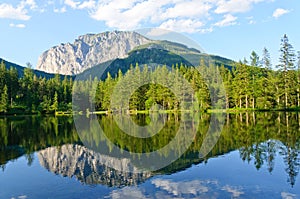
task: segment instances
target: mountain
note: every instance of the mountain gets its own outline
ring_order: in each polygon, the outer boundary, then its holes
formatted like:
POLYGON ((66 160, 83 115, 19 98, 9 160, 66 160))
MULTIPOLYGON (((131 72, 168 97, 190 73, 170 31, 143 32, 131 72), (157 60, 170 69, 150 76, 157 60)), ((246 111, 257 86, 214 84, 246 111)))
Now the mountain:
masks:
MULTIPOLYGON (((26 67, 21 66, 17 64, 10 62, 0 58, 0 62, 1 64, 2 60, 8 70, 9 69, 12 67, 17 69, 19 77, 22 77, 24 73, 24 70, 26 67)), ((48 73, 43 71, 32 69, 34 74, 38 77, 42 77, 43 78, 45 77, 47 79, 53 78, 55 74, 48 73)))
POLYGON ((96 76, 100 79, 104 80, 107 76, 108 71, 113 78, 117 75, 119 70, 121 70, 123 74, 129 70, 131 66, 135 66, 136 63, 138 63, 140 67, 144 67, 146 64, 149 68, 153 69, 159 65, 165 65, 171 67, 176 64, 181 64, 189 66, 193 66, 194 65, 179 55, 175 54, 163 49, 155 48, 151 49, 147 48, 142 48, 144 49, 139 49, 129 52, 128 57, 123 59, 117 59, 97 65, 91 68, 84 71, 81 75, 87 77, 91 76, 92 78, 96 76))
POLYGON ((130 159, 122 158, 117 158, 111 157, 107 155, 103 155, 95 152, 83 146, 74 144, 69 144, 58 147, 50 147, 45 149, 38 152, 38 156, 40 164, 45 168, 53 173, 63 175, 61 176, 75 177, 83 183, 88 184, 101 184, 109 186, 116 186, 118 187, 123 186, 136 185, 142 183, 153 175, 149 172, 136 172, 139 170, 132 163, 130 159))
POLYGON ((114 60, 109 61, 99 64, 80 73, 80 78, 86 79, 90 77, 90 75, 93 79, 96 75, 100 79, 104 80, 107 76, 108 71, 113 78, 117 75, 119 70, 121 70, 123 74, 129 70, 131 66, 135 66, 137 62, 141 68, 146 65, 148 68, 153 69, 159 65, 165 65, 170 68, 175 65, 198 66, 202 58, 207 65, 211 62, 219 66, 223 65, 228 68, 230 68, 234 65, 234 61, 218 56, 205 54, 195 49, 189 48, 184 45, 167 41, 154 41, 145 45, 139 46, 128 53, 128 57, 121 59, 118 58, 114 60))
POLYGON ((115 31, 111 32, 106 32, 98 34, 88 34, 80 36, 73 44, 69 43, 60 45, 53 47, 42 54, 39 58, 36 69, 52 73, 57 73, 71 75, 77 75, 88 69, 88 73, 93 74, 95 70, 103 72, 103 74, 109 72, 114 76, 120 68, 124 74, 129 69, 131 64, 135 65, 137 63, 141 65, 146 64, 150 66, 154 64, 165 65, 171 66, 177 64, 182 64, 190 66, 196 66, 200 64, 200 59, 204 59, 206 63, 210 62, 227 67, 231 67, 234 63, 233 61, 222 57, 206 54, 198 50, 179 43, 162 40, 151 40, 135 32, 125 31, 115 31))
POLYGON ((125 58, 130 51, 136 47, 150 42, 152 41, 143 36, 135 32, 125 31, 115 31, 111 32, 106 32, 98 34, 88 34, 80 36, 76 39, 74 43, 70 43, 62 44, 55 46, 51 48, 45 52, 39 57, 36 69, 51 73, 57 73, 69 75, 74 75, 79 73, 95 65, 111 60, 118 58, 125 58))

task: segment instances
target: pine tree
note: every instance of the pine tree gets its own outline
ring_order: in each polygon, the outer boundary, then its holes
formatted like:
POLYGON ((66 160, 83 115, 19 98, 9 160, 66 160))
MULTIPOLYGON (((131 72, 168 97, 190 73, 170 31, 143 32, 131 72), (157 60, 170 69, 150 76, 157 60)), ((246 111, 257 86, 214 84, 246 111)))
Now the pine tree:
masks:
POLYGON ((0 112, 5 113, 7 112, 8 106, 8 90, 6 85, 4 85, 3 91, 1 95, 0 104, 0 112))
POLYGON ((291 91, 290 92, 293 80, 289 72, 289 71, 294 69, 295 68, 294 64, 295 60, 295 56, 294 52, 293 47, 289 42, 287 35, 285 34, 281 40, 281 46, 280 50, 281 56, 280 54, 278 69, 282 72, 283 86, 282 84, 284 95, 284 107, 287 108, 289 103, 288 102, 289 95, 291 91))
POLYGON ((250 87, 251 87, 249 92, 252 94, 252 107, 254 110, 255 106, 255 102, 257 95, 258 90, 256 82, 258 78, 257 76, 258 74, 256 68, 257 67, 261 64, 260 63, 259 57, 255 51, 252 51, 250 58, 251 63, 250 76, 251 76, 250 87))
POLYGON ((57 92, 55 92, 53 100, 52 109, 55 111, 57 111, 58 107, 58 96, 57 92))
POLYGON ((259 62, 260 63, 258 54, 254 51, 252 51, 250 56, 251 66, 259 66, 259 62))
POLYGON ((19 88, 18 77, 18 73, 16 69, 12 67, 11 67, 9 71, 8 86, 9 84, 8 91, 10 103, 11 108, 13 106, 13 102, 16 98, 19 88))
POLYGON ((297 58, 298 59, 297 64, 297 106, 300 107, 300 51, 298 51, 297 54, 298 55, 297 58))
POLYGON ((233 88, 233 97, 235 101, 235 106, 241 108, 242 108, 243 102, 243 98, 245 98, 245 108, 248 108, 249 104, 249 97, 251 93, 251 89, 249 88, 250 78, 250 73, 249 68, 245 63, 247 62, 242 63, 241 60, 236 66, 234 71, 233 88))
POLYGON ((272 101, 274 101, 274 90, 276 89, 275 78, 274 74, 271 67, 272 67, 271 61, 270 54, 267 48, 266 47, 263 49, 262 62, 262 75, 260 83, 261 90, 262 88, 261 96, 263 103, 263 108, 265 108, 266 109, 271 107, 273 103, 272 101))
POLYGON ((6 81, 7 79, 7 73, 6 66, 3 60, 2 60, 0 64, 0 90, 2 90, 7 83, 6 81))
POLYGON ((103 88, 103 95, 104 93, 103 98, 102 105, 104 110, 109 110, 111 106, 111 96, 114 86, 114 81, 111 76, 109 72, 107 73, 107 77, 104 83, 103 88))
POLYGON ((272 67, 271 61, 270 54, 267 48, 265 47, 264 46, 262 60, 262 65, 265 69, 266 70, 271 70, 271 65, 272 67))
POLYGON ((224 67, 224 66, 223 64, 220 68, 220 71, 223 81, 226 93, 226 109, 230 108, 230 101, 231 95, 232 89, 231 91, 232 85, 232 72, 228 69, 224 67))

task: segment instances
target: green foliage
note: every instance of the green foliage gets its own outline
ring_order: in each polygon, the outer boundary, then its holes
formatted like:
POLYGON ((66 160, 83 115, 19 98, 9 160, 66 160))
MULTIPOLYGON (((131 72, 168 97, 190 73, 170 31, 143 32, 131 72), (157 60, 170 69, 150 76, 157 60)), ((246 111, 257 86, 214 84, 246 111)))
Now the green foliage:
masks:
POLYGON ((295 84, 294 79, 295 81, 295 75, 293 71, 295 68, 295 56, 294 52, 293 47, 289 42, 287 35, 285 34, 281 40, 281 45, 280 52, 281 54, 279 60, 280 64, 276 67, 283 73, 279 74, 281 75, 282 82, 281 80, 279 87, 280 86, 284 94, 284 107, 287 108, 290 102, 290 96, 293 92, 293 85, 295 84))
MULTIPOLYGON (((135 84, 143 85, 137 89, 132 93, 129 102, 129 106, 125 104, 118 108, 122 111, 125 109, 138 110, 149 110, 153 105, 158 104, 168 110, 184 109, 205 110, 211 108, 211 101, 217 102, 214 107, 218 108, 259 109, 265 110, 276 109, 292 109, 300 105, 300 97, 299 93, 300 83, 300 72, 294 70, 295 61, 292 47, 288 42, 286 34, 282 39, 281 50, 282 54, 280 60, 279 70, 275 71, 270 68, 272 67, 269 51, 264 47, 261 59, 254 50, 250 56, 250 63, 246 59, 237 63, 231 68, 215 65, 214 60, 201 59, 199 66, 193 67, 180 64, 168 69, 166 65, 153 68, 146 65, 137 66, 135 67, 131 66, 125 73, 119 70, 117 79, 110 76, 106 80, 99 83, 96 95, 97 110, 108 110, 111 100, 110 96, 116 84, 120 90, 118 99, 113 100, 127 101, 124 98, 125 93, 128 88, 135 88, 135 84), (182 83, 178 75, 180 75, 189 82, 199 103, 199 107, 179 107, 180 102, 184 99, 181 95, 175 96, 174 92, 179 93, 187 88, 182 88, 182 83), (152 83, 144 85, 140 82, 148 76, 152 83), (225 89, 225 94, 220 87, 223 82, 225 89), (222 80, 217 78, 216 74, 221 73, 222 80), (171 86, 174 86, 174 90, 170 90, 171 86), (117 83, 122 81, 122 86, 117 83)), ((300 67, 300 52, 299 54, 297 67, 300 67)), ((136 49, 133 53, 140 49, 136 49)))
POLYGON ((60 109, 65 111, 71 108, 69 105, 72 99, 71 94, 73 85, 72 80, 66 77, 62 80, 60 75, 56 75, 49 79, 37 77, 31 68, 29 63, 27 64, 29 68, 25 68, 23 76, 20 77, 16 68, 12 67, 9 69, 6 68, 4 61, 0 62, 0 113, 5 114, 15 114, 34 113, 37 111, 43 113, 47 113, 60 109))
MULTIPOLYGON (((216 102, 213 107, 220 109, 226 108, 245 109, 294 109, 300 106, 300 53, 298 53, 298 60, 296 64, 296 56, 286 34, 282 39, 280 50, 281 54, 277 72, 271 69, 270 55, 267 49, 263 48, 262 59, 254 50, 250 56, 250 63, 245 59, 229 67, 216 63, 216 59, 203 56, 198 66, 193 67, 181 57, 165 50, 170 45, 165 42, 160 43, 162 48, 152 50, 145 47, 132 51, 127 59, 114 61, 117 67, 113 70, 108 69, 104 80, 100 77, 92 79, 92 74, 88 80, 73 82, 72 78, 63 77, 57 74, 48 79, 37 76, 31 67, 25 68, 22 76, 18 76, 18 71, 14 68, 7 69, 3 60, 0 63, 0 112, 3 114, 25 109, 26 114, 35 112, 48 113, 55 111, 69 111, 72 106, 72 90, 75 86, 74 93, 78 93, 75 98, 87 96, 87 103, 80 105, 83 107, 74 107, 79 111, 107 111, 111 111, 111 96, 116 88, 119 94, 113 101, 117 102, 118 106, 115 111, 125 112, 131 110, 149 110, 153 105, 158 104, 166 110, 175 110, 184 109, 204 111, 212 107, 212 102, 216 102), (190 94, 198 100, 199 106, 191 106, 191 102, 180 104, 191 96, 186 95, 188 89, 183 82, 188 81, 192 89, 190 94), (144 59, 158 63, 167 62, 162 66, 143 64, 144 59), (224 84, 226 93, 221 89, 220 84, 224 84), (131 92, 128 100, 124 98, 131 92), (95 107, 90 107, 91 103, 95 103, 95 107), (220 73, 221 80, 216 74, 220 73), (172 67, 168 66, 172 63, 172 67)), ((199 53, 190 48, 186 53, 195 55, 199 53)), ((184 46, 176 46, 177 50, 184 54, 184 46)))
MULTIPOLYGON (((74 127, 73 118, 67 117, 49 117, 31 116, 26 117, 1 117, 0 120, 0 165, 4 164, 8 161, 17 158, 25 153, 25 154, 29 155, 36 151, 46 148, 50 146, 60 146, 65 143, 79 143, 80 141, 78 134, 74 127)), ((28 158, 29 164, 30 162, 28 158)))
POLYGON ((57 92, 55 92, 53 100, 53 103, 51 107, 54 111, 57 111, 58 107, 58 96, 57 92))
POLYGON ((8 97, 7 90, 7 86, 5 85, 2 92, 0 102, 0 112, 5 113, 7 112, 8 106, 8 97))

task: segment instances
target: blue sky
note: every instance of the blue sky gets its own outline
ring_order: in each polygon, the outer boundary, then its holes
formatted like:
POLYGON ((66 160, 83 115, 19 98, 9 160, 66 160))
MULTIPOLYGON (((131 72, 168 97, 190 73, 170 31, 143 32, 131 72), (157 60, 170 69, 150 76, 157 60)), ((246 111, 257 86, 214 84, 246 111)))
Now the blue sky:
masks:
POLYGON ((26 62, 31 62, 34 67, 40 54, 51 47, 61 43, 72 42, 79 36, 88 33, 98 33, 110 30, 133 30, 142 28, 157 27, 182 33, 197 42, 207 53, 219 55, 235 60, 248 58, 253 49, 260 55, 263 48, 267 47, 271 54, 273 65, 277 64, 279 55, 280 41, 283 34, 287 34, 291 43, 296 51, 300 50, 300 30, 299 26, 300 14, 300 0, 294 0, 38 0, 24 0, 20 1, 10 0, 0 0, 0 57, 12 62, 25 66, 26 62))

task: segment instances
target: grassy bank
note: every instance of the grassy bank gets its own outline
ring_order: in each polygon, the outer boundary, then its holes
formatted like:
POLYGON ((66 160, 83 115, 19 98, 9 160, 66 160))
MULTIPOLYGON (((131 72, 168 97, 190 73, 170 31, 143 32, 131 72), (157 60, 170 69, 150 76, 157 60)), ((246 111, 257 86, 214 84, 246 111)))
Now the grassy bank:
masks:
POLYGON ((32 111, 27 111, 23 109, 11 109, 9 110, 5 113, 0 113, 0 115, 4 116, 15 115, 49 115, 62 116, 83 115, 87 115, 94 114, 99 115, 106 114, 106 115, 118 113, 116 114, 127 114, 131 115, 140 114, 161 113, 161 114, 176 113, 174 114, 183 113, 216 113, 234 113, 255 112, 272 112, 276 111, 285 112, 300 112, 300 107, 295 107, 293 108, 289 108, 285 109, 283 108, 271 109, 267 109, 237 108, 223 109, 219 109, 195 110, 128 110, 121 112, 115 111, 117 112, 109 111, 98 111, 90 112, 89 110, 83 111, 78 111, 74 112, 70 110, 71 111, 50 111, 46 112, 32 111))

